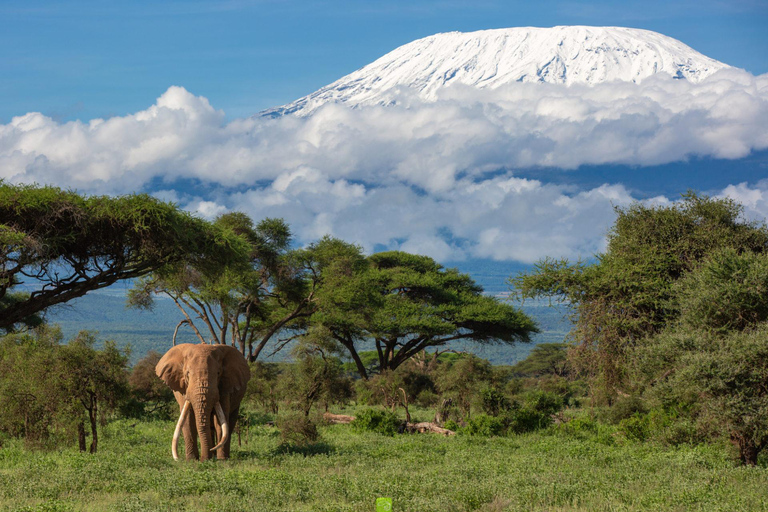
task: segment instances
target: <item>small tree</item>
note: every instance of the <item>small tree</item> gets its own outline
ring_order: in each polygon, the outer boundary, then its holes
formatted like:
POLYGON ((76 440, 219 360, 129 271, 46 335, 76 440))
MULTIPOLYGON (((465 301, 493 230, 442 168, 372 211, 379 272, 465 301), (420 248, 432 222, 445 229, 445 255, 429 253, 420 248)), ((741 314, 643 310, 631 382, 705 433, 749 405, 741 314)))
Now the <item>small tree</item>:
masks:
POLYGON ((442 364, 437 371, 436 379, 438 388, 443 396, 450 398, 462 413, 464 419, 468 419, 471 413, 472 402, 478 401, 481 390, 489 385, 492 377, 492 371, 490 363, 473 355, 467 355, 457 359, 451 364, 442 364))
POLYGON ((297 407, 305 416, 309 416, 312 408, 317 402, 324 402, 326 411, 330 403, 351 399, 351 380, 343 373, 343 365, 338 358, 330 356, 320 349, 306 346, 299 346, 296 352, 296 362, 289 366, 281 381, 284 388, 283 394, 295 403, 297 407))
POLYGON ((512 367, 513 372, 521 375, 532 376, 554 375, 560 377, 565 377, 569 371, 567 356, 568 345, 564 343, 542 343, 535 346, 527 358, 512 367))
MULTIPOLYGON (((126 369, 128 358, 118 350, 114 342, 106 341, 103 350, 94 350, 95 336, 87 331, 83 331, 67 344, 59 347, 59 363, 56 378, 59 382, 63 393, 68 399, 65 403, 69 405, 72 417, 77 418, 77 409, 87 413, 92 438, 89 453, 96 453, 98 445, 98 424, 105 425, 107 413, 116 409, 120 400, 126 397, 128 393, 126 369)), ((79 443, 81 451, 85 451, 85 430, 82 420, 78 420, 79 443)))

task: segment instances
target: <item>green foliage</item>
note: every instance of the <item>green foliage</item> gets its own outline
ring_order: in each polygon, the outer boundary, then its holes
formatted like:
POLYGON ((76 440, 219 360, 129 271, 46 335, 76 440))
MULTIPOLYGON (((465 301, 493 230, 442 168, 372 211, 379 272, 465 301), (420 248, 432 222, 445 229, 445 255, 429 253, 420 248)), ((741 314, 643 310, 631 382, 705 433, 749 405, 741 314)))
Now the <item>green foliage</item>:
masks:
POLYGON ((608 410, 606 416, 609 422, 616 424, 622 421, 630 418, 636 415, 646 413, 647 409, 642 399, 636 395, 633 395, 617 399, 608 410))
POLYGON ((273 414, 277 414, 279 409, 280 391, 279 382, 280 372, 279 365, 275 363, 263 363, 258 361, 250 364, 251 377, 248 382, 244 402, 249 403, 256 403, 264 410, 273 414))
POLYGON ((489 387, 484 389, 479 393, 482 401, 482 410, 487 414, 491 416, 498 416, 503 412, 508 410, 511 408, 511 404, 508 398, 494 387, 489 387))
POLYGON ((303 414, 295 413, 279 417, 277 423, 280 433, 280 437, 284 445, 291 447, 304 447, 317 443, 320 437, 315 423, 303 414))
POLYGON ((468 420, 466 426, 459 431, 462 434, 477 436, 491 437, 504 436, 507 430, 507 425, 504 419, 484 414, 480 414, 473 417, 468 420))
POLYGON ((30 333, 10 335, 0 339, 0 398, 4 405, 0 414, 0 429, 11 436, 24 438, 26 442, 40 446, 57 444, 79 438, 80 449, 85 450, 85 422, 89 424, 92 438, 90 452, 96 452, 98 444, 97 424, 105 425, 108 414, 115 411, 128 393, 126 378, 127 357, 108 340, 102 350, 94 350, 95 335, 83 331, 66 345, 61 345, 61 333, 54 328, 42 327, 30 333))
POLYGON ((525 376, 536 376, 549 375, 564 376, 568 374, 568 370, 567 353, 568 345, 564 343, 541 343, 534 346, 528 357, 512 367, 512 372, 525 376))
POLYGON ((280 392, 283 397, 308 416, 313 406, 319 402, 323 403, 326 411, 331 404, 347 402, 352 397, 352 384, 350 379, 344 374, 341 361, 337 358, 328 356, 320 350, 300 345, 295 364, 285 366, 279 380, 280 392))
POLYGON ((176 404, 172 390, 155 374, 155 368, 162 355, 155 351, 150 351, 134 365, 128 377, 128 384, 130 388, 130 400, 124 402, 121 411, 125 416, 139 418, 143 417, 154 416, 165 419, 170 419, 172 408, 176 404))
POLYGON ((768 324, 762 323, 747 330, 718 334, 711 331, 671 331, 655 338, 653 343, 643 347, 637 356, 640 373, 645 376, 649 386, 647 392, 667 410, 677 411, 682 417, 691 419, 697 423, 697 432, 691 433, 697 437, 712 437, 726 434, 738 445, 742 462, 754 465, 758 454, 768 445, 768 324))
POLYGON ((290 247, 292 238, 289 228, 282 219, 264 219, 256 224, 246 215, 240 212, 233 212, 218 217, 213 225, 217 229, 235 234, 246 246, 239 258, 221 266, 218 273, 210 274, 194 263, 165 267, 138 281, 129 294, 129 306, 146 309, 154 306, 154 299, 159 294, 172 299, 182 315, 175 332, 183 326, 191 328, 201 342, 213 339, 216 343, 237 345, 250 361, 255 361, 273 336, 284 329, 299 328, 312 312, 312 274, 303 255, 305 251, 293 251, 290 247))
POLYGON ((768 253, 740 252, 732 248, 728 248, 711 255, 697 271, 690 273, 678 283, 678 299, 682 320, 688 328, 704 328, 723 333, 733 330, 741 330, 761 322, 768 320, 768 253))
POLYGON ((490 363, 473 355, 470 355, 455 359, 453 363, 438 365, 436 372, 436 381, 438 389, 444 397, 451 398, 461 411, 464 418, 470 417, 472 405, 477 401, 480 390, 490 382, 492 374, 490 363))
POLYGON ((617 219, 608 236, 607 250, 592 264, 547 259, 537 264, 533 272, 510 279, 518 298, 554 297, 574 307, 575 323, 571 335, 578 347, 570 352, 572 362, 579 371, 597 377, 594 398, 610 403, 620 388, 629 386, 626 361, 640 340, 658 333, 680 316, 680 308, 674 300, 677 281, 698 268, 713 254, 729 248, 739 253, 765 253, 768 249, 768 228, 742 219, 742 207, 730 199, 714 199, 688 192, 680 202, 669 205, 649 206, 637 203, 625 209, 616 208, 617 219))
POLYGON ((355 430, 373 432, 387 436, 392 436, 400 432, 402 427, 403 423, 393 412, 378 409, 368 408, 358 412, 354 420, 351 424, 355 430))
POLYGON ((145 194, 115 197, 101 196, 83 197, 74 192, 51 187, 0 183, 0 306, 0 329, 10 330, 48 307, 83 295, 89 291, 111 285, 118 280, 138 277, 166 266, 188 262, 208 272, 216 272, 220 267, 238 256, 246 247, 241 238, 192 216, 169 203, 164 203, 145 194), (8 294, 25 279, 36 289, 35 293, 25 296, 8 294))
POLYGON ((428 347, 442 346, 449 341, 463 339, 484 344, 525 342, 530 341, 530 334, 537 331, 535 323, 519 310, 496 299, 482 294, 482 290, 468 276, 453 269, 445 269, 431 258, 396 251, 377 253, 365 258, 358 248, 327 238, 310 247, 309 251, 322 256, 321 284, 317 292, 318 313, 314 319, 326 329, 327 333, 350 353, 361 376, 367 379, 367 369, 359 358, 357 345, 366 340, 373 340, 376 346, 380 370, 393 370, 428 347))

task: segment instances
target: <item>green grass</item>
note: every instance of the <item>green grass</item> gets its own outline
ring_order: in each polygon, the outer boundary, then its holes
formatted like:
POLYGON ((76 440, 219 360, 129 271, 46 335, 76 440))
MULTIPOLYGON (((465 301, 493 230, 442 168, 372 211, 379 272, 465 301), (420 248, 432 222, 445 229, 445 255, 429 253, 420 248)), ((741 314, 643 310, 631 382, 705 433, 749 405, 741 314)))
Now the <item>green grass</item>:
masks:
POLYGON ((768 511, 768 469, 737 467, 727 446, 664 448, 647 444, 612 442, 600 437, 580 439, 553 430, 509 438, 443 437, 429 434, 388 436, 354 432, 347 424, 321 427, 322 442, 314 447, 294 451, 281 449, 276 429, 255 426, 239 448, 235 437, 231 461, 200 463, 173 462, 170 454, 171 422, 142 422, 116 421, 105 429, 97 455, 79 454, 75 448, 51 452, 25 450, 19 442, 6 440, 0 451, 0 510, 78 511, 213 510, 264 511, 373 511, 376 496, 393 497, 395 511, 591 511, 768 511))

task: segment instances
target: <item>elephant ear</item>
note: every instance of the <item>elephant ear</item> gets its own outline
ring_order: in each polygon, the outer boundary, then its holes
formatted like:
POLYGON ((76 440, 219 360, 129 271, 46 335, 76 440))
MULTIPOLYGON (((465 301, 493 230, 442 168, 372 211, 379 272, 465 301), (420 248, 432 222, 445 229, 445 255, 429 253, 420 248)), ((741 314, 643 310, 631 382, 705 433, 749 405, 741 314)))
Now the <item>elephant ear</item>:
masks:
POLYGON ((183 392, 186 387, 186 383, 184 378, 183 365, 186 349, 185 345, 189 344, 176 345, 164 355, 157 364, 155 370, 156 375, 162 379, 173 391, 183 392))
POLYGON ((250 378, 250 369, 243 355, 236 349, 230 346, 221 345, 217 348, 222 352, 222 375, 220 381, 220 388, 222 392, 230 393, 244 389, 250 378))

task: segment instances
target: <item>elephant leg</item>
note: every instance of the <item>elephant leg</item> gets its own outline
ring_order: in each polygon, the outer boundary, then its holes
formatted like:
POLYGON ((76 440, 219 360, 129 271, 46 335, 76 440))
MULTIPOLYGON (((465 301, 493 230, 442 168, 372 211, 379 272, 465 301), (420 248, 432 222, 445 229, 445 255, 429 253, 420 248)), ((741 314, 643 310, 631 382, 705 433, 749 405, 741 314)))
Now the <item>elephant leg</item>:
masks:
POLYGON ((229 458, 231 442, 235 431, 236 426, 239 416, 239 405, 229 413, 229 417, 228 419, 231 433, 228 440, 222 448, 224 451, 226 458, 229 458))
MULTIPOLYGON (((228 424, 228 436, 226 441, 217 451, 217 459, 222 460, 228 459, 230 454, 230 445, 232 437, 234 433, 234 424, 232 421, 232 414, 230 409, 231 399, 229 395, 222 395, 220 398, 220 403, 228 424)), ((223 437, 222 427, 217 416, 214 423, 216 427, 217 439, 219 442, 223 437)))
POLYGON ((200 457, 198 447, 198 438, 194 412, 195 411, 191 410, 182 426, 182 428, 185 444, 186 461, 199 460, 200 457))

